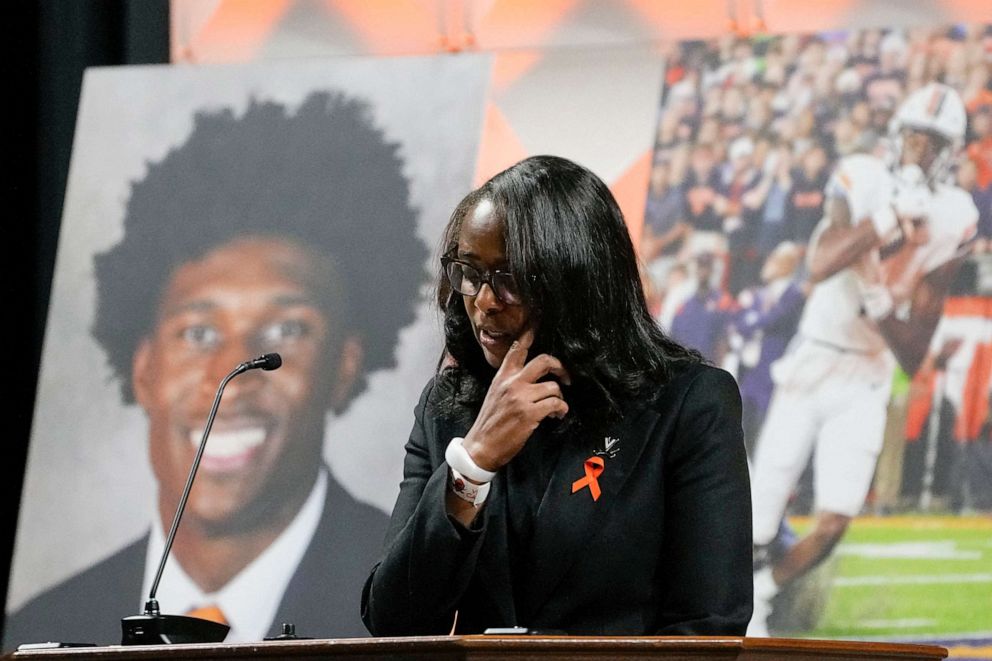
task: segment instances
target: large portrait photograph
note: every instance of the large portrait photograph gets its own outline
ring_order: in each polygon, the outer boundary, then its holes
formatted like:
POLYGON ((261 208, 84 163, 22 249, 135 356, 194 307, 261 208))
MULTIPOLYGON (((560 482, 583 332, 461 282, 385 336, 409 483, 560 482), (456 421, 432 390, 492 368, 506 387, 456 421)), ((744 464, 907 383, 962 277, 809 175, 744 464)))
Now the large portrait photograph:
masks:
POLYGON ((141 613, 218 386, 238 364, 272 352, 281 355, 281 368, 248 370, 228 383, 157 595, 163 612, 200 616, 229 624, 228 642, 260 640, 292 622, 301 637, 367 636, 358 614, 362 584, 378 554, 402 475, 403 448, 414 406, 441 353, 439 321, 428 305, 435 244, 452 208, 472 183, 489 69, 486 57, 457 58, 349 58, 216 67, 139 67, 88 70, 81 97, 8 597, 4 649, 29 641, 120 643, 120 618, 141 613))
POLYGON ((755 548, 754 571, 755 612, 748 635, 947 640, 992 632, 989 568, 992 500, 992 446, 989 417, 992 334, 992 57, 992 28, 986 25, 949 25, 908 29, 872 29, 680 42, 670 50, 659 113, 641 249, 653 312, 665 331, 737 376, 743 400, 743 425, 751 466, 755 548))

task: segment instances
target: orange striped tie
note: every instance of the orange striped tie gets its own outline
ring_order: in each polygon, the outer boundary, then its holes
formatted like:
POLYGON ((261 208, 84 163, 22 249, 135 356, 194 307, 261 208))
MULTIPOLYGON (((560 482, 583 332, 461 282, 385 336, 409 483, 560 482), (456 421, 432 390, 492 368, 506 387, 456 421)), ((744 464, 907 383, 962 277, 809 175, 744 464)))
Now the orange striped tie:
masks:
POLYGON ((192 609, 185 614, 188 616, 207 620, 222 624, 229 624, 222 610, 217 605, 209 605, 203 607, 192 609))

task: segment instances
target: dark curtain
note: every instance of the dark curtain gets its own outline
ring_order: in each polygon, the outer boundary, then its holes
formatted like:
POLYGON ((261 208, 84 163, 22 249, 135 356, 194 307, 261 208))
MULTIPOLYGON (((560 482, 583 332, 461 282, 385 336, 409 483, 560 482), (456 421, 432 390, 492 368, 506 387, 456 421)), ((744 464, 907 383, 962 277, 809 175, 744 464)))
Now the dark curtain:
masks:
POLYGON ((88 67, 169 62, 169 0, 17 0, 4 8, 15 15, 8 17, 7 84, 12 85, 6 106, 13 115, 6 128, 6 227, 10 228, 5 286, 7 324, 13 329, 4 360, 8 416, 12 428, 6 429, 0 487, 2 494, 0 597, 6 604, 7 587, 40 359, 65 188, 83 71, 88 67))

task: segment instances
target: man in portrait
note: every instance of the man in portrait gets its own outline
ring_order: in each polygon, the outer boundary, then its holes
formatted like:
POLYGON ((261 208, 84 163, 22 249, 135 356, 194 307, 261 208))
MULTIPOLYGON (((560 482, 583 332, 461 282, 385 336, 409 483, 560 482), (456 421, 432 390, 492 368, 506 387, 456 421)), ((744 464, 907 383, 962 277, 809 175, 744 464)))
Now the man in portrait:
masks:
POLYGON ((368 373, 394 366, 398 332, 415 319, 427 252, 415 231, 417 217, 398 149, 372 121, 368 104, 338 93, 313 93, 294 111, 278 103, 253 100, 242 115, 226 109, 199 112, 187 140, 156 162, 131 186, 120 242, 94 259, 97 299, 93 334, 118 380, 122 401, 139 405, 148 421, 148 454, 157 484, 157 505, 148 532, 133 543, 30 600, 7 619, 3 648, 39 641, 119 643, 121 618, 139 612, 150 587, 218 384, 239 363, 271 351, 283 356, 280 370, 247 372, 228 384, 157 597, 164 613, 190 613, 229 624, 228 642, 259 640, 279 632, 283 623, 294 623, 300 636, 338 637, 367 635, 359 617, 361 585, 380 550, 387 517, 381 510, 355 500, 334 478, 323 458, 325 416, 343 412, 365 387, 368 373))

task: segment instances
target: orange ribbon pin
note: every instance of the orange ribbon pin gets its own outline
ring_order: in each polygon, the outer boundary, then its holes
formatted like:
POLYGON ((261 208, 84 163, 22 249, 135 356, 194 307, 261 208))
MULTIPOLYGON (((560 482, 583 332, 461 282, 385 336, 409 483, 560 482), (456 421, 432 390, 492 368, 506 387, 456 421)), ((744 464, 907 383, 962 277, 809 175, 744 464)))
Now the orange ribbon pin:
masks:
POLYGON ((605 464, 603 459, 597 456, 593 456, 584 461, 584 466, 585 476, 572 483, 572 491, 573 494, 585 487, 588 486, 591 494, 594 501, 597 501, 601 494, 601 490, 598 482, 598 478, 604 470, 605 464))

